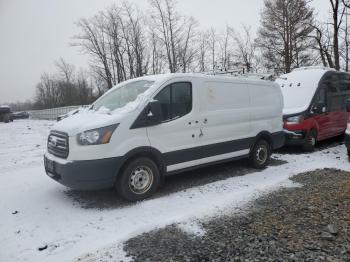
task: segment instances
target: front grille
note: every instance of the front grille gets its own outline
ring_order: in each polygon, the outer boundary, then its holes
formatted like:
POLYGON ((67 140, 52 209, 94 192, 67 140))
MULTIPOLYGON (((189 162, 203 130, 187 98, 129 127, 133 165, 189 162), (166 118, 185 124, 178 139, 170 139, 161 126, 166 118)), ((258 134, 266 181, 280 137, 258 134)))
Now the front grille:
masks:
POLYGON ((55 156, 66 159, 68 157, 69 151, 68 135, 66 133, 55 131, 51 131, 48 140, 47 144, 48 152, 55 156))

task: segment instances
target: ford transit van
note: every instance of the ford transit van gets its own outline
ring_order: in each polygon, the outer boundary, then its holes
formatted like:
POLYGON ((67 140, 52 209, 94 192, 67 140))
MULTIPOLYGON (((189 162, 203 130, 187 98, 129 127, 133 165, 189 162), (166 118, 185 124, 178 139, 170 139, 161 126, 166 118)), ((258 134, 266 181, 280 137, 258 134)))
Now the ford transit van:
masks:
POLYGON ((45 168, 48 175, 55 180, 64 185, 75 189, 90 190, 109 188, 116 188, 120 195, 131 202, 146 198, 155 192, 164 176, 187 170, 234 159, 249 158, 254 167, 263 168, 268 164, 272 150, 284 145, 284 139, 282 115, 283 100, 280 88, 276 83, 269 81, 244 79, 220 76, 210 76, 199 74, 166 74, 168 75, 147 76, 123 82, 110 90, 89 107, 57 123, 49 134, 45 159, 45 168))
POLYGON ((344 133, 347 126, 348 113, 346 111, 346 102, 350 97, 350 74, 336 71, 334 69, 318 67, 307 67, 294 70, 293 72, 281 76, 276 81, 281 87, 284 99, 284 127, 286 131, 286 144, 293 145, 300 145, 306 151, 310 151, 314 150, 316 142, 340 135, 344 133))

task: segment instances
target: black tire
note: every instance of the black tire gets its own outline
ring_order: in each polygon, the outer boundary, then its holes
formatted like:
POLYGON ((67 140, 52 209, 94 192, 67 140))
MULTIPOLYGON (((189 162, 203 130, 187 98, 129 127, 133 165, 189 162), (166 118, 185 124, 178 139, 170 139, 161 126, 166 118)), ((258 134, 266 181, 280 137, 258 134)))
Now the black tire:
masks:
POLYGON ((271 146, 267 141, 263 139, 259 139, 255 144, 250 153, 250 162, 253 167, 257 169, 262 169, 266 167, 269 164, 271 155, 271 146))
POLYGON ((350 158, 350 149, 349 150, 348 148, 347 153, 350 158))
POLYGON ((302 147, 303 151, 308 152, 313 152, 315 149, 316 144, 317 140, 317 134, 315 130, 311 130, 306 136, 305 141, 302 147))
POLYGON ((143 157, 139 157, 141 158, 136 158, 127 163, 120 174, 117 180, 116 188, 120 196, 127 200, 132 202, 137 201, 143 200, 149 197, 154 194, 157 190, 160 184, 161 180, 161 176, 159 170, 157 166, 151 159, 143 157))

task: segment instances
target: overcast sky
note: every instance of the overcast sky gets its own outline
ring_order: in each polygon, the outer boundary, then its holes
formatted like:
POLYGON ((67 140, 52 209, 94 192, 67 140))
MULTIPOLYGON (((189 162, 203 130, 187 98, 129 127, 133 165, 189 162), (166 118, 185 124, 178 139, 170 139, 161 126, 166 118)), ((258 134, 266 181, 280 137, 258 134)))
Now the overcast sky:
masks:
MULTIPOLYGON (((33 98, 36 84, 40 79, 40 75, 44 72, 50 73, 54 71, 53 62, 61 57, 78 67, 88 67, 87 57, 79 53, 79 48, 68 46, 72 41, 72 36, 77 35, 77 29, 74 24, 80 17, 89 17, 113 4, 122 1, 110 0, 0 0, 0 103, 19 101, 33 98)), ((259 27, 260 12, 263 6, 263 0, 178 0, 178 10, 185 14, 194 16, 199 22, 202 28, 216 27, 219 31, 229 25, 238 29, 242 23, 251 25, 254 30, 259 27)), ((327 16, 329 3, 325 0, 314 0, 312 5, 323 19, 327 16)), ((128 0, 137 4, 141 9, 145 10, 149 9, 148 0, 128 0)))

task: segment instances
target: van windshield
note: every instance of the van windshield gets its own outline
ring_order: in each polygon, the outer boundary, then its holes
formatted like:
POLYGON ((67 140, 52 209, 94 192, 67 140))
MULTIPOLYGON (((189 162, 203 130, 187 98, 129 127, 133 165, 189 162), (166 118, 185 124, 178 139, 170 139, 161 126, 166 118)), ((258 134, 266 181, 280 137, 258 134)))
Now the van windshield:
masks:
POLYGON ((138 96, 142 94, 150 88, 154 83, 154 81, 140 80, 141 81, 136 81, 126 84, 122 85, 119 87, 103 96, 99 99, 93 104, 93 109, 97 111, 102 108, 106 108, 112 111, 121 108, 134 101, 138 98, 138 96))

